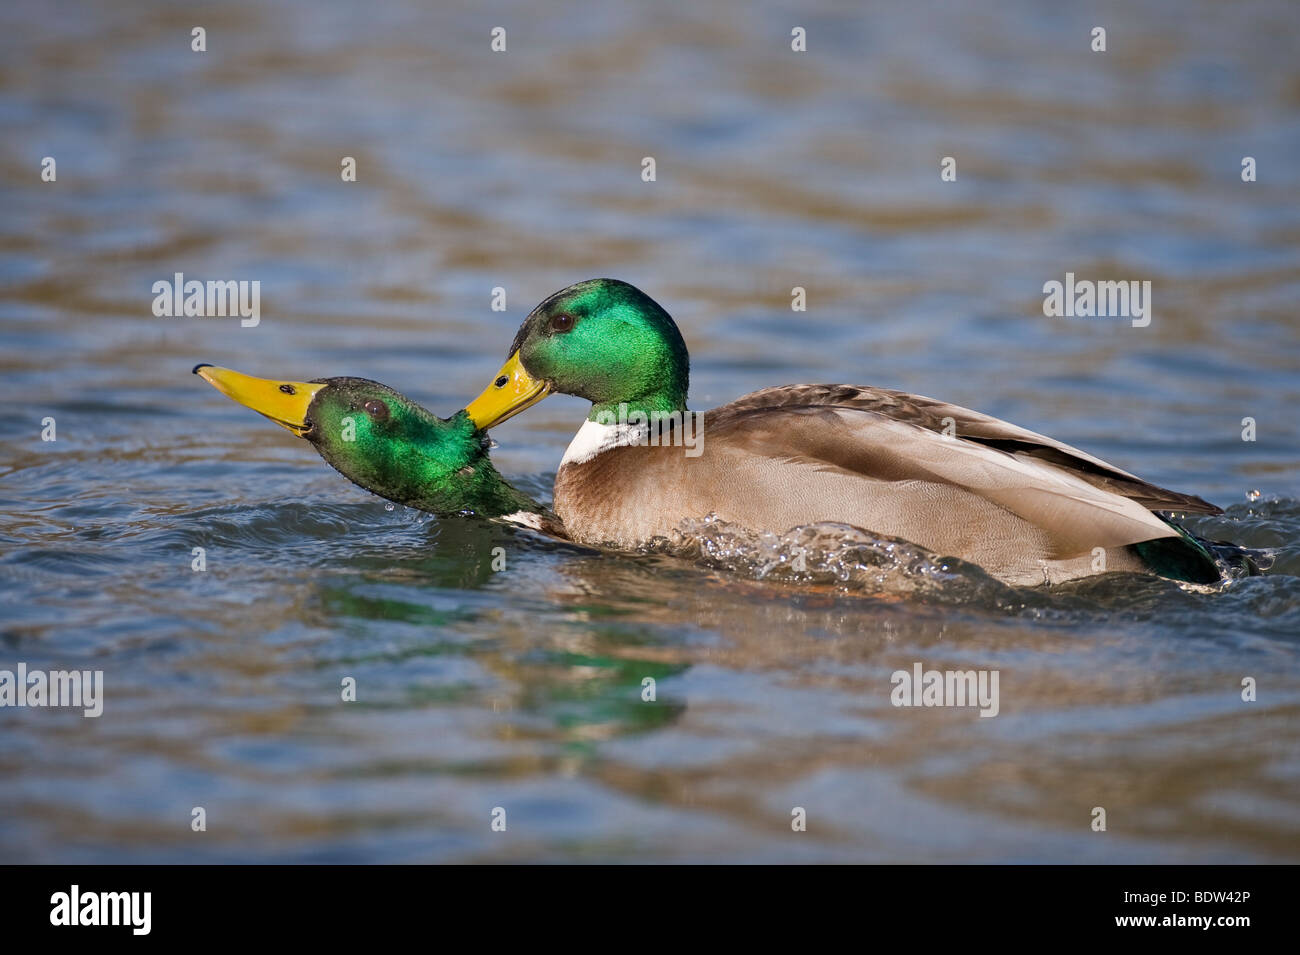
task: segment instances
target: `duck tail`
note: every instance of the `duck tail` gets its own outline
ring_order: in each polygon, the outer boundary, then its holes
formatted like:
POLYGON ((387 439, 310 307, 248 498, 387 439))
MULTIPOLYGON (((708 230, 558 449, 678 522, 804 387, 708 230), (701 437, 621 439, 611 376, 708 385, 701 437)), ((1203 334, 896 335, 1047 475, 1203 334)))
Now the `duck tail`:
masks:
POLYGON ((1217 561, 1228 569, 1231 576, 1260 576, 1274 564, 1275 553, 1271 550, 1250 548, 1230 542, 1196 538, 1204 547, 1212 553, 1217 561))
POLYGON ((1162 515, 1157 515, 1178 533, 1179 537, 1166 537, 1134 544, 1134 548, 1152 572, 1169 578, 1186 582, 1207 584, 1230 578, 1260 575, 1273 564, 1273 556, 1270 551, 1248 548, 1231 542, 1211 540, 1194 534, 1162 515))

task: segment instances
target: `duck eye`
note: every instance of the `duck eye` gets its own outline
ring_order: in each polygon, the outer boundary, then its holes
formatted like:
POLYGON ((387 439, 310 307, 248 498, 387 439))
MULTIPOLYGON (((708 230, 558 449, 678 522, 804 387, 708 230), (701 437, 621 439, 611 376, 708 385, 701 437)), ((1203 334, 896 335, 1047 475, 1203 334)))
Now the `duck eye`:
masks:
POLYGON ((572 315, 567 313, 561 313, 552 317, 550 324, 553 330, 559 332, 565 332, 572 328, 574 324, 574 319, 572 315))
POLYGON ((386 421, 389 417, 390 412, 388 406, 384 402, 372 399, 365 402, 363 406, 364 411, 374 420, 380 422, 386 421))

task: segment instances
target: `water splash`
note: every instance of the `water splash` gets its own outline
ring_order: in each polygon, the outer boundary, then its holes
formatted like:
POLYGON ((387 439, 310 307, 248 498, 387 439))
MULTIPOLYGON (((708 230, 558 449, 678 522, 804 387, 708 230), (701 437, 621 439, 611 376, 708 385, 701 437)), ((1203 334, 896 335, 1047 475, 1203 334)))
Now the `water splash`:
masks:
POLYGON ((713 516, 683 521, 669 537, 656 538, 647 550, 692 560, 704 566, 763 581, 830 586, 849 592, 896 593, 953 593, 992 588, 1003 590, 1008 588, 974 565, 953 558, 942 558, 906 541, 872 535, 852 525, 824 522, 801 526, 782 533, 754 531, 713 516))

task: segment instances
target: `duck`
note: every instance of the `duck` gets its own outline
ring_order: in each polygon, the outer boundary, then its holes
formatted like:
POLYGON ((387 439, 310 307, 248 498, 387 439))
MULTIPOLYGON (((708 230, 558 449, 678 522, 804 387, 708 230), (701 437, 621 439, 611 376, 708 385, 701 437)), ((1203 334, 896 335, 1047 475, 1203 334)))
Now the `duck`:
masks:
POLYGON ((1218 515, 1222 509, 1199 497, 1156 486, 1087 452, 1000 419, 936 399, 885 388, 844 384, 792 384, 765 388, 703 413, 688 410, 689 354, 681 332, 667 311, 640 289, 619 279, 599 278, 574 284, 544 299, 524 320, 496 377, 465 409, 472 425, 486 432, 556 392, 589 400, 590 411, 562 457, 554 483, 553 510, 574 542, 633 550, 669 538, 689 520, 717 519, 755 531, 781 533, 812 524, 845 524, 878 537, 906 541, 942 557, 959 558, 1010 584, 1048 585, 1109 572, 1146 573, 1194 584, 1218 583, 1224 573, 1210 545, 1175 522, 1174 515, 1218 515))
POLYGON ((265 379, 201 362, 191 370, 226 397, 259 413, 311 444, 327 463, 358 487, 388 500, 440 516, 471 515, 527 527, 564 540, 563 528, 548 509, 506 482, 489 459, 490 439, 474 425, 464 409, 442 419, 386 384, 358 377, 337 377, 300 381, 265 379))

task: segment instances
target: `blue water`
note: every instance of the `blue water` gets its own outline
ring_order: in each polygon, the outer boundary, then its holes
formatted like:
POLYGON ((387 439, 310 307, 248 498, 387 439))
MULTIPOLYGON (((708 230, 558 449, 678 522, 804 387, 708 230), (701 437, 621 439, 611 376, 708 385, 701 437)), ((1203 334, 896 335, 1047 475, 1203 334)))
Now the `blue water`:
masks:
MULTIPOLYGON (((105 713, 0 708, 0 861, 903 861, 1272 862, 1300 860, 1300 204, 1300 9, 1290 2, 1079 4, 745 4, 307 3, 8 3, 0 14, 0 669, 103 669, 105 713), (692 403, 705 409, 767 384, 849 380, 941 397, 1061 438, 1158 483, 1212 499, 1228 513, 1190 522, 1199 533, 1278 551, 1270 573, 1206 593, 1143 577, 1109 576, 1043 592, 1000 587, 971 571, 920 589, 791 584, 764 574, 759 553, 708 561, 598 555, 485 523, 389 508, 328 470, 307 445, 214 392, 188 371, 199 360, 286 380, 352 373, 386 382, 443 414, 463 406, 495 373, 520 319, 549 292, 600 274, 637 283, 676 316, 692 353, 692 403), (174 274, 262 282, 262 322, 153 316, 151 285, 174 274), (1000 671, 1001 712, 892 707, 890 673, 913 666, 1000 671), (1041 286, 1065 276, 1152 281, 1153 322, 1044 317, 1041 286), (1108 27, 1107 53, 1088 50, 1094 25, 1108 27), (489 51, 491 27, 507 28, 507 53, 489 51), (808 29, 808 52, 789 51, 794 25, 808 29), (808 312, 790 311, 791 287, 807 288, 808 312), (189 50, 194 25, 207 27, 207 53, 189 50), (341 157, 357 158, 358 182, 340 180, 341 157), (1241 182, 1241 157, 1257 159, 1258 181, 1241 182), (957 159, 957 181, 939 180, 941 157, 957 159), (40 181, 43 156, 57 158, 57 182, 40 181), (657 181, 640 180, 642 156, 656 157, 657 181), (807 810, 807 832, 791 831, 792 808, 807 810), (357 702, 340 701, 344 678, 357 680, 357 702)), ((542 499, 584 407, 556 396, 495 431, 497 467, 542 499)))

